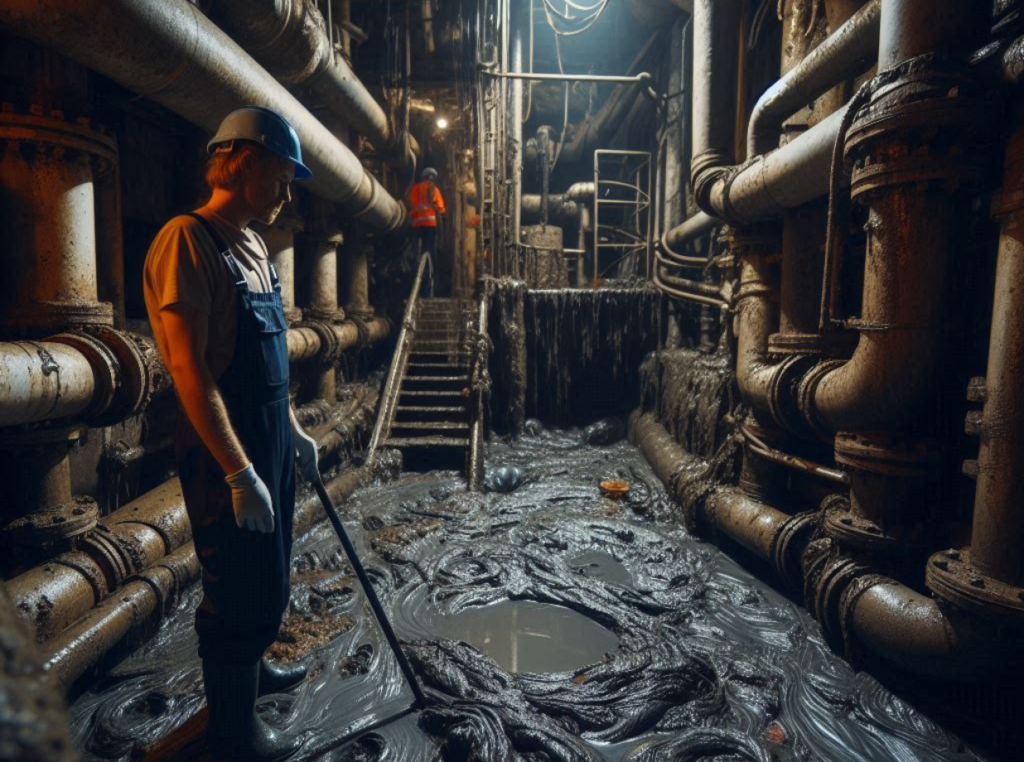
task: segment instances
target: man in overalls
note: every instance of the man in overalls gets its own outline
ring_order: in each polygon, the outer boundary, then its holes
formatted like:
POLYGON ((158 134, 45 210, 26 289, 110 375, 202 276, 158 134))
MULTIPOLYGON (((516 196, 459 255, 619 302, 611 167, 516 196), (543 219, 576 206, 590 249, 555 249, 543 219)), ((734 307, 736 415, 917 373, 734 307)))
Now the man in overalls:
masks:
POLYGON ((247 107, 228 114, 208 146, 211 156, 205 177, 213 192, 208 203, 191 214, 175 217, 158 233, 149 250, 144 271, 145 300, 156 343, 173 378, 180 404, 176 451, 180 481, 202 572, 203 598, 195 616, 209 715, 209 739, 215 750, 235 760, 282 760, 297 750, 299 743, 264 724, 254 712, 257 695, 289 688, 306 676, 303 668, 273 670, 261 657, 275 640, 288 603, 296 454, 303 477, 318 478, 316 443, 299 427, 290 404, 287 332, 277 277, 262 239, 247 228, 253 220, 270 225, 291 198, 290 182, 312 176, 302 159, 298 136, 284 118, 267 108, 247 107))

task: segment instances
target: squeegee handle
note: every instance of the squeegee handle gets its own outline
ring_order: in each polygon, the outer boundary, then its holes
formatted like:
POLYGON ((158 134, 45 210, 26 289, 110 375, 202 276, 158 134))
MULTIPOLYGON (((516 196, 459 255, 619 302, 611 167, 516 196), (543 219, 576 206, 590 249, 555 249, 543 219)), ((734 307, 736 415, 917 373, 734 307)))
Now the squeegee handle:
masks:
POLYGON ((321 478, 317 477, 314 483, 316 491, 349 561, 365 593, 377 622, 397 660, 407 682, 420 706, 425 706, 426 699, 409 662, 399 642, 383 607, 371 583, 321 478))

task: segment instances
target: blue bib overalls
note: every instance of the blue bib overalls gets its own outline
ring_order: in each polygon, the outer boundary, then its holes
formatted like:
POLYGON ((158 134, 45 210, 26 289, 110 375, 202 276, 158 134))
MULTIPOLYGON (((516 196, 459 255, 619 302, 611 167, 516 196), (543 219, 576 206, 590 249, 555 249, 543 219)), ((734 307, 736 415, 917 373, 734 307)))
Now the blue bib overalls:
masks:
POLYGON ((237 527, 225 474, 196 433, 183 410, 179 409, 176 452, 183 494, 202 571, 203 598, 195 616, 200 658, 241 665, 254 664, 275 640, 289 599, 290 561, 295 493, 295 453, 289 413, 289 376, 287 332, 277 275, 271 265, 272 293, 251 292, 241 269, 226 243, 209 222, 197 215, 219 247, 236 283, 238 302, 237 336, 234 357, 217 382, 233 426, 256 471, 269 490, 275 512, 273 533, 261 533, 237 527))

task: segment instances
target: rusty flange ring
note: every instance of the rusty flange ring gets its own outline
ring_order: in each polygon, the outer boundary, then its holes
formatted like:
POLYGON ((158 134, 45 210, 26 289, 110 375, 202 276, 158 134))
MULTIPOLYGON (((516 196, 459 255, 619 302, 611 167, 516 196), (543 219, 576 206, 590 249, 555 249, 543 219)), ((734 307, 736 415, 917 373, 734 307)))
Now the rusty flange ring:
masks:
POLYGON ((138 337, 105 326, 91 326, 82 330, 101 342, 117 360, 119 372, 114 398, 107 410, 92 421, 96 425, 111 425, 139 412, 147 405, 158 385, 158 367, 159 360, 152 352, 147 359, 138 337))
POLYGON ((58 334, 48 338, 48 341, 72 347, 82 353, 90 364, 94 379, 94 393, 89 406, 82 414, 83 420, 92 420, 104 414, 112 405, 121 382, 121 368, 117 357, 104 342, 85 332, 77 331, 58 334))
POLYGON ((99 514, 99 507, 95 500, 85 496, 75 496, 70 504, 62 504, 31 513, 13 520, 0 529, 0 535, 8 546, 26 546, 36 548, 44 548, 58 545, 82 535, 95 527, 99 514))
POLYGON ((320 320, 307 320, 296 326, 307 328, 313 331, 320 341, 320 350, 317 354, 317 362, 326 365, 334 365, 342 356, 341 342, 331 323, 320 320))
POLYGON ((72 122, 59 118, 9 112, 0 112, 0 141, 14 141, 35 144, 47 144, 74 151, 79 151, 101 161, 98 170, 103 171, 116 165, 118 155, 116 142, 111 138, 93 129, 89 120, 82 119, 72 122))
POLYGON ((804 550, 819 526, 820 516, 818 511, 809 511, 795 514, 784 522, 772 538, 769 554, 772 565, 783 578, 795 589, 799 589, 803 576, 801 559, 804 550))
POLYGON ((962 69, 944 69, 928 56, 907 63, 898 79, 877 89, 869 105, 862 109, 851 127, 846 142, 846 161, 852 165, 851 194, 853 198, 873 190, 897 185, 937 182, 947 187, 976 184, 985 179, 993 156, 988 148, 996 118, 995 103, 984 90, 981 82, 962 69))
POLYGON ((837 331, 823 334, 779 333, 773 334, 769 337, 768 346, 769 353, 773 355, 816 355, 820 357, 835 358, 850 358, 859 336, 851 332, 837 331))
POLYGON ((102 524, 98 524, 81 542, 81 549, 89 554, 100 567, 106 577, 108 589, 116 590, 134 570, 132 561, 124 550, 118 537, 102 524))
POLYGON ((826 376, 845 365, 846 360, 824 360, 809 370, 800 382, 796 392, 797 404, 807 425, 820 438, 825 441, 830 441, 833 433, 830 428, 818 417, 815 399, 818 387, 826 376))
POLYGON ((802 437, 814 436, 813 430, 809 430, 801 410, 799 395, 802 380, 813 371, 818 359, 811 355, 790 355, 775 365, 770 378, 769 395, 769 409, 774 420, 785 430, 802 437))
POLYGON ((906 541, 888 534, 873 521, 853 513, 849 499, 844 496, 832 496, 836 498, 827 506, 823 506, 823 514, 822 527, 826 533, 844 547, 867 551, 882 556, 898 555, 906 552, 907 546, 906 541))
POLYGON ((926 585, 936 594, 958 606, 988 617, 994 617, 1019 624, 1024 622, 1024 588, 1004 583, 979 571, 971 562, 970 548, 962 550, 946 550, 930 556, 926 570, 926 585))
MULTIPOLYGON (((815 617, 819 622, 826 637, 832 646, 838 650, 845 648, 845 637, 841 604, 844 594, 857 578, 868 572, 867 567, 850 558, 835 553, 831 544, 824 545, 815 551, 819 556, 813 577, 805 580, 805 589, 809 588, 807 600, 812 603, 815 617)), ((812 545, 823 542, 817 539, 812 545)))
POLYGON ((839 432, 835 438, 835 456, 836 462, 854 469, 882 475, 909 478, 923 478, 933 473, 935 467, 943 456, 937 440, 922 437, 908 438, 900 437, 887 432, 839 432))

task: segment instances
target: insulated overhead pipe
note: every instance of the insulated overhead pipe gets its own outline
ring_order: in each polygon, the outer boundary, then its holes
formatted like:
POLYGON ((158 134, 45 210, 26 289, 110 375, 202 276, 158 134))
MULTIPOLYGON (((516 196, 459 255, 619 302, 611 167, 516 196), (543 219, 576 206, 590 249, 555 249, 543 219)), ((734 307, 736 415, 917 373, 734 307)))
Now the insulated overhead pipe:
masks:
POLYGON ((271 108, 282 114, 299 134, 305 160, 315 174, 307 185, 312 191, 337 204, 376 233, 395 231, 404 222, 405 210, 362 165, 361 161, 266 71, 187 0, 11 0, 0 6, 0 28, 55 50, 157 102, 211 133, 230 110, 253 104, 271 108))

